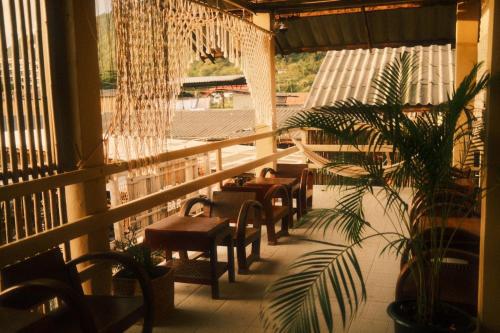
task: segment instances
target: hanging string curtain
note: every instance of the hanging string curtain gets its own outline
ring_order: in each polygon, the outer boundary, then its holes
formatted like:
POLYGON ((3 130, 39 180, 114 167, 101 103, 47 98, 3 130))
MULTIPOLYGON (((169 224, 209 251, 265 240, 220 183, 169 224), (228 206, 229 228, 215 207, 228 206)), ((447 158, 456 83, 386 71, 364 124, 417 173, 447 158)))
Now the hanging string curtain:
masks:
POLYGON ((242 69, 252 96, 256 113, 256 124, 270 124, 272 120, 272 86, 270 80, 270 65, 268 58, 271 46, 271 34, 240 18, 215 8, 185 0, 113 0, 114 24, 116 39, 117 91, 114 115, 108 132, 114 157, 121 159, 151 158, 166 150, 166 141, 174 112, 176 97, 180 94, 183 82, 191 63, 202 55, 218 52, 242 69))

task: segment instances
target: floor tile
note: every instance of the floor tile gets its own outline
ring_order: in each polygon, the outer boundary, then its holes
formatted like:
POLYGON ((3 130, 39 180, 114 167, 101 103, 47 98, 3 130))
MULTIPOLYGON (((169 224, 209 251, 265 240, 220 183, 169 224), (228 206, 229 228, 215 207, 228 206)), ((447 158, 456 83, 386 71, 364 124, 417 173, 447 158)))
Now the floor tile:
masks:
MULTIPOLYGON (((322 232, 311 233, 306 227, 291 229, 291 237, 281 238, 278 246, 267 246, 265 228, 263 229, 261 255, 263 260, 253 263, 250 275, 236 275, 236 283, 229 283, 225 274, 220 281, 220 291, 221 299, 215 301, 211 297, 210 287, 176 283, 175 288, 175 297, 176 309, 160 326, 155 328, 154 333, 169 332, 209 333, 214 332, 259 333, 263 331, 260 321, 259 313, 264 292, 268 285, 280 277, 289 265, 300 255, 327 246, 303 241, 304 236, 337 243, 346 243, 342 236, 334 232, 323 237, 322 232)), ((395 283, 399 272, 399 261, 391 254, 380 256, 379 252, 384 240, 372 240, 355 250, 366 284, 368 295, 367 302, 361 306, 354 321, 344 330, 351 333, 364 332, 377 333, 391 332, 392 324, 385 311, 386 307, 394 298, 395 283)), ((322 187, 314 186, 314 207, 332 207, 339 195, 331 190, 323 191, 322 187)), ((381 230, 387 227, 384 223, 383 212, 378 205, 368 200, 366 215, 368 219, 373 218, 373 226, 381 230)), ((336 333, 344 331, 333 291, 330 296, 334 309, 334 327, 336 333)), ((227 257, 223 248, 218 248, 221 260, 227 257)), ((134 326, 128 333, 140 332, 140 326, 134 326)), ((325 322, 320 325, 327 332, 325 322)))

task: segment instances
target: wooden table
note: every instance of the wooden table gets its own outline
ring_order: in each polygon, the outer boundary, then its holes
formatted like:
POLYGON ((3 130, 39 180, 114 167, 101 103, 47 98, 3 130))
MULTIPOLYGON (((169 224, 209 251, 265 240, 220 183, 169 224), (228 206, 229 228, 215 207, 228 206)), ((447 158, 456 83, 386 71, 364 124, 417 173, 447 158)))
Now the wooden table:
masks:
MULTIPOLYGON (((294 195, 293 191, 298 190, 299 183, 299 179, 295 178, 278 178, 280 177, 273 178, 257 177, 245 183, 245 185, 262 185, 266 186, 279 185, 283 185, 287 190, 289 198, 291 205, 291 209, 289 221, 289 227, 293 227, 293 216, 292 216, 295 212, 293 208, 293 201, 294 195)), ((299 197, 297 197, 297 210, 301 204, 299 201, 299 197)))
POLYGON ((230 283, 235 281, 233 247, 231 233, 229 226, 229 219, 202 217, 188 217, 173 215, 149 226, 145 230, 145 236, 144 243, 154 249, 162 249, 166 250, 167 256, 167 265, 174 268, 174 279, 178 282, 204 284, 211 285, 213 298, 219 298, 219 287, 218 280, 227 270, 230 283), (202 260, 190 259, 173 260, 171 255, 172 251, 198 251, 207 252, 211 255, 209 262, 202 260), (227 246, 228 262, 218 262, 217 257, 217 244, 223 243, 227 246))
POLYGON ((297 178, 273 178, 257 177, 245 183, 245 185, 265 185, 269 186, 276 185, 282 185, 287 189, 290 200, 293 200, 293 191, 295 187, 299 182, 297 178))
POLYGON ((288 188, 293 188, 297 183, 298 185, 298 179, 296 178, 273 178, 257 177, 245 183, 251 185, 283 185, 288 188))

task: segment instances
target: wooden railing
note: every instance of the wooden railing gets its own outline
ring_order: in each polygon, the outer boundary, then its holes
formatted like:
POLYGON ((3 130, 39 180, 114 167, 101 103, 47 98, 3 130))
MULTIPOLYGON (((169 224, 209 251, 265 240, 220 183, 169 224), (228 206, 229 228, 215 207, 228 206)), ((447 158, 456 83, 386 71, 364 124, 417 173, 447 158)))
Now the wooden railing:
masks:
POLYGON ((158 163, 171 161, 182 158, 213 151, 219 151, 226 147, 247 143, 272 136, 273 132, 267 132, 254 135, 231 139, 226 140, 169 152, 163 153, 154 158, 134 160, 108 164, 102 166, 72 171, 24 182, 11 184, 0 187, 0 201, 6 200, 43 191, 48 189, 55 188, 88 181, 94 179, 108 176, 129 170, 145 167, 158 163))
MULTIPOLYGON (((111 225, 126 218, 167 202, 248 171, 298 151, 295 146, 232 168, 222 170, 222 160, 218 157, 218 166, 216 172, 165 190, 157 192, 112 208, 101 213, 87 216, 43 232, 0 246, 0 267, 38 252, 111 225)), ((216 151, 218 156, 222 156, 221 152, 222 148, 249 142, 273 136, 273 131, 250 136, 222 141, 165 153, 158 156, 154 159, 132 161, 105 165, 98 167, 74 171, 16 184, 7 185, 0 188, 0 200, 9 200, 18 197, 48 190, 59 187, 75 184, 129 170, 161 162, 165 162, 198 154, 216 151)))
POLYGON ((383 145, 374 150, 367 145, 356 145, 358 146, 351 145, 329 144, 306 144, 307 148, 317 152, 340 152, 361 153, 365 153, 374 151, 384 153, 393 152, 393 148, 392 145, 383 145))

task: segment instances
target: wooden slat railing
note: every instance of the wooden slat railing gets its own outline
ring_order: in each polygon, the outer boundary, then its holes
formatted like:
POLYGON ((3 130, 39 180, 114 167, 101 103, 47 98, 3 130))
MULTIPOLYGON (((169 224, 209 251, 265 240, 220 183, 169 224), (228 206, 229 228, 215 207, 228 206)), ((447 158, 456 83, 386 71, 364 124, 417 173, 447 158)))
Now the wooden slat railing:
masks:
MULTIPOLYGON (((43 250, 100 229, 139 213, 198 190, 253 169, 298 151, 295 146, 264 157, 226 170, 221 170, 174 187, 154 193, 118 206, 101 213, 84 217, 79 219, 43 232, 0 246, 0 267, 43 250)), ((14 187, 15 192, 8 192, 1 188, 2 195, 8 195, 7 198, 13 198, 13 193, 18 195, 24 191, 31 191, 29 193, 46 190, 53 187, 73 184, 84 179, 90 179, 121 172, 130 168, 130 163, 122 163, 113 165, 78 171, 68 176, 64 174, 48 177, 52 178, 52 182, 40 182, 41 179, 26 182, 26 184, 37 182, 34 189, 14 187), (90 175, 84 172, 91 170, 90 175)), ((271 136, 272 132, 260 134, 241 138, 222 141, 163 154, 163 161, 167 161, 214 150, 271 136)))
POLYGON ((356 145, 358 146, 351 145, 329 144, 309 144, 305 146, 313 151, 322 152, 348 152, 357 153, 366 152, 370 152, 393 153, 393 145, 383 145, 374 149, 368 145, 356 145))
POLYGON ((258 134, 215 142, 179 150, 163 153, 154 158, 138 160, 134 160, 108 164, 102 166, 72 171, 24 182, 7 185, 0 187, 0 201, 6 200, 44 191, 51 189, 84 182, 101 177, 105 177, 125 171, 160 163, 218 150, 230 146, 246 143, 273 136, 274 132, 266 132, 258 134))

